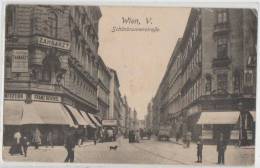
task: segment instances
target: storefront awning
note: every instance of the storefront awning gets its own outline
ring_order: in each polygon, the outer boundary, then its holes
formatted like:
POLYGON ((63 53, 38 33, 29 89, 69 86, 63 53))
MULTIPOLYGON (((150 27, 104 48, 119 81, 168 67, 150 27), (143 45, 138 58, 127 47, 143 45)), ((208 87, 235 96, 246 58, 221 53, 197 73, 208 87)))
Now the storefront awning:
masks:
POLYGON ((254 122, 256 121, 256 111, 250 111, 250 113, 252 117, 254 122))
POLYGON ((67 125, 74 126, 74 123, 72 119, 67 112, 63 105, 59 103, 41 102, 33 102, 29 104, 25 104, 24 109, 23 117, 21 123, 24 124, 48 124, 63 125, 67 125))
POLYGON ((5 100, 3 106, 3 123, 6 125, 20 125, 21 119, 22 119, 23 111, 23 105, 25 104, 24 101, 9 101, 5 100))
POLYGON ((88 124, 85 120, 81 115, 77 109, 69 105, 65 105, 69 110, 72 114, 74 118, 75 118, 79 125, 88 125, 88 124))
POLYGON ((225 112, 202 112, 200 116, 199 121, 198 120, 197 124, 205 125, 203 124, 236 124, 238 121, 240 113, 239 111, 229 111, 225 112))
POLYGON ((96 126, 101 127, 103 126, 97 121, 97 120, 93 114, 89 113, 88 114, 90 118, 94 123, 96 126))
POLYGON ((85 120, 87 124, 88 125, 94 128, 96 128, 96 127, 89 118, 86 113, 87 112, 85 112, 81 110, 80 111, 80 112, 85 120))

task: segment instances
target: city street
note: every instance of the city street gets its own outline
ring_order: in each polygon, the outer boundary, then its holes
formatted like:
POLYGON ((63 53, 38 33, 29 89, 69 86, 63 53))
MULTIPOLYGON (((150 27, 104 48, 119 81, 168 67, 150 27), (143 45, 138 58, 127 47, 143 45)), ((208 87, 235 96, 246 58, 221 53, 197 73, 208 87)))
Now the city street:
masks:
MULTIPOLYGON (((201 163, 196 163, 196 144, 191 144, 190 148, 185 148, 181 145, 173 142, 160 142, 154 139, 150 140, 144 140, 139 143, 135 143, 129 144, 127 140, 125 139, 117 150, 109 150, 109 145, 115 145, 115 142, 111 143, 98 143, 96 146, 91 142, 80 147, 76 147, 75 151, 75 163, 109 163, 132 164, 180 164, 189 165, 193 164, 197 165, 201 165, 201 163)), ((39 147, 41 148, 37 150, 31 147, 28 150, 28 157, 26 158, 21 155, 10 156, 8 152, 8 147, 4 147, 3 157, 4 161, 26 161, 49 162, 63 162, 66 156, 66 152, 63 146, 56 146, 53 148, 39 147)), ((228 146, 226 153, 226 165, 252 165, 254 162, 254 147, 240 148, 233 146, 228 146)), ((216 146, 212 145, 204 145, 203 152, 203 165, 216 165, 217 157, 216 146)))

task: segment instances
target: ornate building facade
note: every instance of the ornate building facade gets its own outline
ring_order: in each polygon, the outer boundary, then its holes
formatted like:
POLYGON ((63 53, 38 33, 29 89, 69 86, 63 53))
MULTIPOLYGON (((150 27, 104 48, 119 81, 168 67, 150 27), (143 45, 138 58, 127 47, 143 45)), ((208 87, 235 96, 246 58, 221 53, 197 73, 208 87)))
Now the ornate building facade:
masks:
POLYGON ((255 131, 255 113, 256 81, 256 56, 257 18, 253 11, 248 9, 192 9, 182 38, 178 40, 174 49, 165 74, 154 98, 153 104, 154 120, 159 120, 161 124, 167 122, 172 125, 174 135, 184 137, 188 131, 192 133, 192 138, 195 140, 201 136, 206 140, 213 141, 218 139, 222 135, 231 141, 239 142, 243 144, 253 143, 255 131), (160 117, 156 116, 157 111, 160 117))
MULTIPOLYGON (((5 132, 10 134, 9 128, 16 125, 26 127, 26 125, 32 125, 39 128, 43 135, 47 130, 53 131, 58 134, 68 126, 75 126, 83 129, 89 126, 96 127, 100 126, 95 119, 95 117, 91 120, 95 123, 90 123, 90 119, 85 118, 90 115, 93 117, 98 111, 97 107, 98 101, 97 97, 98 67, 99 58, 97 54, 99 44, 98 39, 98 24, 101 16, 101 12, 99 8, 94 6, 85 7, 73 6, 53 6, 31 5, 9 5, 6 9, 6 35, 5 58, 5 88, 4 118, 5 132), (44 125, 51 125, 48 130, 44 125)), ((62 140, 62 135, 56 138, 62 140)), ((29 133, 32 130, 28 129, 29 133)))

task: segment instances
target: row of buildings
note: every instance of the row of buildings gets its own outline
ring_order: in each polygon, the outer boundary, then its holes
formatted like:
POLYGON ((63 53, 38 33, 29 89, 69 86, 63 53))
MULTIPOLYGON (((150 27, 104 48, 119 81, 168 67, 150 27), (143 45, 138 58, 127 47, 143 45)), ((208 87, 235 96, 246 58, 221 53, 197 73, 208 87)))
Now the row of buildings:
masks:
POLYGON ((192 132, 192 140, 196 140, 201 136, 205 141, 214 142, 222 135, 227 139, 242 144, 254 143, 255 132, 256 100, 256 76, 257 44, 257 15, 255 11, 250 9, 204 9, 191 9, 191 10, 183 36, 178 39, 171 56, 164 75, 157 91, 155 95, 148 105, 146 119, 146 127, 150 128, 156 133, 163 124, 170 125, 172 128, 171 132, 172 136, 185 137, 187 132, 192 132))
POLYGON ((79 132, 89 137, 95 130, 105 126, 113 128, 127 134, 129 129, 134 129, 137 112, 129 107, 126 96, 122 96, 119 89, 120 85, 116 71, 106 65, 98 53, 99 41, 98 33, 99 27, 99 21, 102 15, 99 7, 91 6, 59 6, 25 5, 10 5, 6 6, 5 49, 4 113, 3 117, 4 125, 4 140, 8 141, 13 136, 13 132, 18 128, 22 128, 24 132, 31 134, 37 127, 44 135, 51 131, 56 135, 57 142, 63 139, 63 135, 70 126, 77 127, 79 132))

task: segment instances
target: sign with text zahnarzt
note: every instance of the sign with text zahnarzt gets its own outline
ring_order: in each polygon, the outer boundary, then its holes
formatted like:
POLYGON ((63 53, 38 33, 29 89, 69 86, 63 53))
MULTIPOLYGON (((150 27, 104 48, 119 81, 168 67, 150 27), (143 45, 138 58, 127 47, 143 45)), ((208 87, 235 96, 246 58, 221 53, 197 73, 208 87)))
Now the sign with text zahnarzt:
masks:
POLYGON ((61 97, 59 96, 48 95, 36 94, 32 94, 32 100, 38 101, 53 102, 61 102, 61 97))
POLYGON ((11 71, 14 72, 20 73, 24 72, 28 72, 28 50, 13 50, 12 53, 12 64, 11 71))
POLYGON ((59 40, 57 40, 45 37, 40 36, 36 36, 35 38, 35 42, 38 44, 50 47, 53 47, 65 50, 69 50, 70 48, 70 43, 68 42, 63 41, 59 40))

